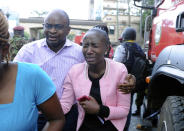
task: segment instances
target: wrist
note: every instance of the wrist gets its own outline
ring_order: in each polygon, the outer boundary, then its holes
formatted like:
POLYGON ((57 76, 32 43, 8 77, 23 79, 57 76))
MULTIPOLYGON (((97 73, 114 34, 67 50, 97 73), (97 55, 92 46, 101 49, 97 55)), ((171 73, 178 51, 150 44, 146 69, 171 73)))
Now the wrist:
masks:
POLYGON ((100 105, 99 107, 98 116, 103 117, 108 117, 110 112, 109 107, 108 106, 100 105))

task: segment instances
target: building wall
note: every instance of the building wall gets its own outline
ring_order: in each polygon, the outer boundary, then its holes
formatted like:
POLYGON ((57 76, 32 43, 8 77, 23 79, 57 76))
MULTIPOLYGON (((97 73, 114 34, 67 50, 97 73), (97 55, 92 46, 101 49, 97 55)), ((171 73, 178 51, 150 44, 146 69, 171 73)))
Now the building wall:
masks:
MULTIPOLYGON (((117 0, 104 0, 103 3, 103 9, 104 15, 103 22, 107 24, 109 28, 110 29, 114 29, 114 34, 110 34, 110 38, 111 42, 117 45, 118 44, 118 38, 119 38, 121 34, 124 29, 125 28, 129 25, 134 28, 136 29, 137 33, 137 37, 136 41, 141 44, 143 43, 142 37, 140 35, 140 16, 138 16, 128 15, 128 5, 127 0, 118 0, 118 3, 117 0), (130 19, 130 23, 129 21, 130 19)), ((129 11, 131 12, 133 11, 135 7, 134 7, 129 11)), ((131 3, 132 0, 130 0, 131 3)))
MULTIPOLYGON (((119 18, 118 23, 118 32, 117 29, 117 16, 114 15, 109 15, 105 17, 104 16, 103 22, 107 24, 108 28, 111 29, 111 28, 114 29, 114 34, 111 34, 110 32, 110 36, 109 34, 111 42, 115 44, 119 44, 118 42, 118 38, 119 38, 125 27, 126 28, 128 25, 128 16, 118 16, 119 17, 118 20, 119 18)), ((140 17, 132 16, 131 17, 130 22, 131 27, 135 28, 137 32, 137 37, 136 41, 141 44, 142 44, 142 39, 140 35, 140 17)))

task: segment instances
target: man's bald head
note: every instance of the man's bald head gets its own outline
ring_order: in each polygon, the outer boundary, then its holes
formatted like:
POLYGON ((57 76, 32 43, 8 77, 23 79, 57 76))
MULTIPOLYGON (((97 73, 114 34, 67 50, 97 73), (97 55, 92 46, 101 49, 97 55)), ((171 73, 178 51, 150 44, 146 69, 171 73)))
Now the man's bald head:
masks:
POLYGON ((44 21, 44 33, 46 38, 47 44, 51 50, 55 51, 56 52, 62 48, 66 41, 66 36, 69 34, 70 30, 69 22, 69 18, 66 12, 60 9, 56 9, 52 11, 47 15, 47 16, 44 21))
POLYGON ((50 12, 48 14, 45 18, 44 21, 45 24, 47 20, 51 17, 56 17, 55 19, 57 19, 57 17, 60 17, 67 19, 66 20, 66 25, 68 25, 69 27, 70 23, 69 16, 68 15, 64 10, 60 9, 55 9, 50 12))

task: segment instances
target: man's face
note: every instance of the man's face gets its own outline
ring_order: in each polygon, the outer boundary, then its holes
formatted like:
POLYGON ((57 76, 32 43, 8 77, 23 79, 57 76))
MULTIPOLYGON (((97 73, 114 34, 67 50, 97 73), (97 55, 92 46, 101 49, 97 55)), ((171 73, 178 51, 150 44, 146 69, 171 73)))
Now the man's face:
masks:
POLYGON ((50 47, 58 48, 57 47, 59 46, 60 48, 60 44, 64 45, 66 38, 66 37, 68 34, 70 30, 70 27, 69 27, 67 18, 63 15, 59 14, 52 14, 50 15, 45 19, 44 24, 44 33, 46 37, 47 43, 50 47))

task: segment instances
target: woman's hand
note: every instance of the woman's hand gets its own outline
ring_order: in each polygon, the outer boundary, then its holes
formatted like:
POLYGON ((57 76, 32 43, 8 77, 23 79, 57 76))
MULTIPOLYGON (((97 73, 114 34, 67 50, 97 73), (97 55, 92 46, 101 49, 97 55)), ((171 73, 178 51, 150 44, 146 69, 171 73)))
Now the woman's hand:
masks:
POLYGON ((91 114, 98 114, 99 110, 100 110, 100 106, 95 99, 91 96, 89 96, 90 100, 87 100, 80 102, 79 103, 85 111, 86 113, 91 114))
POLYGON ((134 89, 136 84, 136 79, 134 75, 128 74, 125 79, 124 83, 118 85, 118 87, 119 91, 125 94, 131 93, 134 89))

